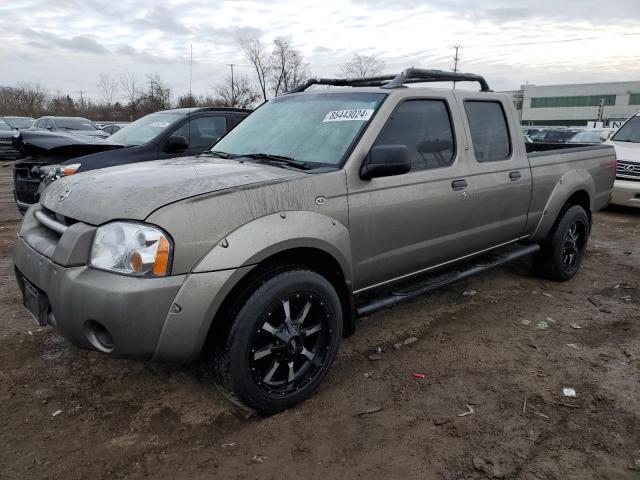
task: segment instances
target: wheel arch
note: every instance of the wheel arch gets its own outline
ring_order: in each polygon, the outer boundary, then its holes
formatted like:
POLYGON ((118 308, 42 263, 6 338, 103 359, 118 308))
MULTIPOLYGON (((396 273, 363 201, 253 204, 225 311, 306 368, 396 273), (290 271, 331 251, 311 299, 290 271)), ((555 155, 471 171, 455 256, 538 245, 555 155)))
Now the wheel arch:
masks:
POLYGON ((306 268, 316 272, 328 280, 336 290, 341 303, 343 318, 343 335, 348 336, 353 333, 355 318, 355 307, 351 285, 347 281, 341 265, 335 257, 325 250, 309 246, 301 247, 287 248, 264 258, 235 283, 225 296, 220 305, 211 317, 206 336, 202 346, 205 350, 218 348, 218 343, 225 340, 231 327, 231 322, 242 301, 254 291, 263 279, 280 272, 295 268, 306 268))
POLYGON ((562 213, 568 206, 575 205, 579 205, 585 209, 590 221, 592 217, 592 212, 595 195, 595 188, 593 179, 587 171, 580 169, 575 169, 567 172, 560 178, 550 195, 544 209, 543 215, 538 224, 535 231, 532 236, 532 239, 539 242, 545 239, 558 223, 562 213))

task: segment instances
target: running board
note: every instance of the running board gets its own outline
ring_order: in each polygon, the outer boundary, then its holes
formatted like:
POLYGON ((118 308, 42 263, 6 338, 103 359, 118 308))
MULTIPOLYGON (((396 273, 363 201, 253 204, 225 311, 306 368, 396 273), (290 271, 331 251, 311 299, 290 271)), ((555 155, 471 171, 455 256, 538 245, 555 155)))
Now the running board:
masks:
POLYGON ((384 288, 376 294, 368 292, 362 295, 366 300, 359 304, 356 299, 356 317, 363 317, 398 304, 410 301, 428 292, 468 277, 481 273, 510 262, 518 258, 538 252, 540 248, 538 244, 522 245, 515 244, 504 249, 494 251, 454 265, 449 268, 403 281, 392 286, 384 288))

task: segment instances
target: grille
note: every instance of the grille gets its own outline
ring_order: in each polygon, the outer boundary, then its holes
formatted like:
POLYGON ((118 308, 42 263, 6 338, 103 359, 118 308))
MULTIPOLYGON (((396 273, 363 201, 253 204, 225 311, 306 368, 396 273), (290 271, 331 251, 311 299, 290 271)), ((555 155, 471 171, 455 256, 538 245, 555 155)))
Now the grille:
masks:
POLYGON ((617 167, 617 171, 616 178, 618 179, 625 180, 640 181, 640 162, 634 162, 618 160, 617 167))
POLYGON ((15 188, 17 200, 24 203, 32 204, 37 202, 37 193, 40 183, 40 179, 32 176, 28 168, 15 168, 14 171, 15 188))

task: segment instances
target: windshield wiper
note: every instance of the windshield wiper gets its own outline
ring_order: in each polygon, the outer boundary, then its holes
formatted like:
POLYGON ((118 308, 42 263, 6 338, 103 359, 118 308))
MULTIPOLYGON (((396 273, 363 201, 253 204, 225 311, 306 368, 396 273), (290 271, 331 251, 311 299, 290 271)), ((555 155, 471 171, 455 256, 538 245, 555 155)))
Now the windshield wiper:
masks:
POLYGON ((640 143, 640 141, 630 140, 631 139, 625 140, 620 139, 622 140, 620 140, 612 139, 612 141, 626 142, 629 143, 640 143))
POLYGON ((296 160, 290 157, 280 155, 264 153, 253 153, 249 154, 238 155, 238 157, 245 157, 250 158, 256 160, 262 160, 268 163, 283 164, 292 166, 301 169, 306 170, 310 170, 316 167, 311 162, 307 162, 296 160))
POLYGON ((206 151, 201 154, 202 155, 210 155, 226 159, 231 158, 231 154, 221 151, 213 151, 209 150, 211 151, 206 151))

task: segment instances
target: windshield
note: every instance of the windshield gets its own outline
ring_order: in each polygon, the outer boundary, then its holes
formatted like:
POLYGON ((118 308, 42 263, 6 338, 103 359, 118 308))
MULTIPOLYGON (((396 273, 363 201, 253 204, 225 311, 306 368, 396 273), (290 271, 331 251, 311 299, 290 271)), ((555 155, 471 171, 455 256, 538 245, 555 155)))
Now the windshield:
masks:
POLYGON ((56 127, 60 129, 77 130, 98 130, 89 120, 82 118, 55 118, 55 123, 56 127))
POLYGON ((12 127, 4 121, 5 120, 0 119, 0 131, 11 131, 12 129, 12 127))
POLYGON ((574 143, 600 143, 603 141, 600 137, 601 131, 586 131, 578 133, 569 140, 569 142, 574 143))
POLYGON ((634 116, 625 123, 617 132, 612 138, 613 141, 618 141, 640 143, 640 116, 634 116))
POLYGON ((33 119, 25 117, 6 117, 4 120, 10 125, 14 128, 25 129, 31 127, 33 123, 33 119))
POLYGON ((178 120, 184 117, 182 114, 155 113, 146 116, 126 126, 109 137, 110 141, 126 145, 136 146, 145 144, 164 132, 173 125, 178 120))
POLYGON ((386 94, 372 93, 308 93, 297 95, 286 95, 269 101, 250 115, 226 136, 216 144, 213 150, 234 155, 245 155, 259 153, 289 157, 301 162, 305 162, 336 165, 340 164, 352 143, 369 122, 373 114, 384 98, 386 94))

